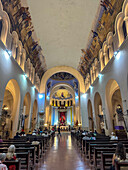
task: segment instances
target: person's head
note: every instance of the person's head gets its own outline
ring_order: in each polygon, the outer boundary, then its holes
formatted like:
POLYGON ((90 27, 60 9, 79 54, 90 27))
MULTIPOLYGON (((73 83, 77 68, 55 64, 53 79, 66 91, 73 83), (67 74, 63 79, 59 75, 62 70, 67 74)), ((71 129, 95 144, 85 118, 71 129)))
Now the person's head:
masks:
POLYGON ((6 154, 4 153, 0 153, 0 160, 1 162, 5 161, 6 157, 6 154))
POLYGON ((110 134, 113 136, 115 136, 115 133, 113 132, 110 134))
POLYGON ((117 145, 116 149, 116 153, 115 153, 121 160, 125 160, 126 158, 126 151, 124 146, 120 141, 117 145))
POLYGON ((8 149, 8 152, 11 153, 15 153, 15 145, 10 145, 8 149))
POLYGON ((17 132, 16 135, 17 136, 20 134, 17 132))

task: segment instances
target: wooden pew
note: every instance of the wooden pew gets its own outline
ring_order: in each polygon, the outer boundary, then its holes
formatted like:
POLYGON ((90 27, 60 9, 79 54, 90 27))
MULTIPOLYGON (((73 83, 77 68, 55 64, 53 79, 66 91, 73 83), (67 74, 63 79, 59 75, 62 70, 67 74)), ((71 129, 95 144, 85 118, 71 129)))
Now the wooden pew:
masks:
MULTIPOLYGON (((110 153, 114 154, 116 149, 116 147, 114 148, 94 148, 93 160, 94 162, 93 161, 95 169, 97 169, 98 163, 98 159, 101 163, 103 168, 105 164, 108 166, 107 162, 106 161, 106 160, 105 161, 104 163, 104 159, 106 159, 107 159, 108 159, 110 155, 108 154, 110 153), (103 159, 103 160, 100 159, 104 158, 103 159), (105 152, 105 156, 104 154, 105 152)), ((126 149, 126 152, 128 152, 128 146, 126 149)), ((111 160, 111 157, 110 158, 111 160)))
MULTIPOLYGON (((16 148, 16 152, 15 150, 16 154, 24 152, 28 152, 29 150, 30 154, 30 159, 32 162, 32 166, 35 167, 36 156, 35 153, 35 148, 33 147, 29 148, 16 148)), ((0 148, 0 153, 7 153, 8 149, 9 148, 0 148)))
POLYGON ((93 163, 96 170, 98 165, 98 159, 101 163, 101 153, 113 153, 114 155, 116 148, 94 148, 93 161, 93 163))
POLYGON ((114 153, 107 153, 101 152, 101 170, 103 170, 110 169, 110 168, 112 164, 112 158, 114 153))
POLYGON ((0 143, 0 148, 7 147, 8 147, 12 144, 14 144, 16 148, 20 148, 23 147, 21 148, 25 147, 23 148, 35 147, 36 153, 36 162, 38 162, 40 158, 40 145, 34 145, 27 143, 23 144, 19 144, 18 142, 18 144, 14 143, 5 143, 7 144, 3 143, 0 143))
POLYGON ((14 165, 16 166, 16 170, 21 170, 21 159, 17 159, 16 161, 6 161, 2 162, 8 167, 9 170, 9 166, 14 165))
POLYGON ((31 169, 29 168, 33 166, 32 165, 30 159, 30 151, 26 152, 24 152, 16 153, 16 157, 21 159, 21 169, 26 169, 27 170, 31 169))
MULTIPOLYGON (((94 150, 95 147, 100 148, 116 148, 117 144, 117 143, 113 144, 90 144, 89 147, 89 160, 91 163, 91 159, 93 158, 92 154, 93 156, 94 150)), ((124 144, 125 147, 128 148, 128 144, 124 144)))
POLYGON ((127 170, 128 168, 128 162, 124 161, 119 161, 115 160, 115 170, 122 170, 120 169, 125 167, 125 170, 127 170))
POLYGON ((116 143, 121 142, 125 144, 128 144, 128 140, 110 140, 106 141, 102 140, 101 141, 93 140, 85 140, 85 155, 88 156, 89 146, 91 144, 112 144, 116 143))

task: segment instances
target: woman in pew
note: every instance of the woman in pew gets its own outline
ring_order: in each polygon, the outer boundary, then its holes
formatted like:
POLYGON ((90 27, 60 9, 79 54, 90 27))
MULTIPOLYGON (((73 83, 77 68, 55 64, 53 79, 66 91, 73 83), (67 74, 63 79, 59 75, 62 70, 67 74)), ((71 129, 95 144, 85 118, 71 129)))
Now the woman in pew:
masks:
POLYGON ((126 151, 124 146, 120 141, 117 145, 115 154, 113 156, 112 161, 112 165, 110 169, 111 170, 115 170, 115 163, 114 165, 115 160, 122 161, 126 160, 126 151))
POLYGON ((0 170, 8 170, 6 165, 2 163, 4 162, 6 158, 6 154, 4 153, 0 153, 0 170))
POLYGON ((9 146, 8 151, 6 157, 7 160, 16 160, 15 146, 14 145, 10 145, 10 148, 9 146))

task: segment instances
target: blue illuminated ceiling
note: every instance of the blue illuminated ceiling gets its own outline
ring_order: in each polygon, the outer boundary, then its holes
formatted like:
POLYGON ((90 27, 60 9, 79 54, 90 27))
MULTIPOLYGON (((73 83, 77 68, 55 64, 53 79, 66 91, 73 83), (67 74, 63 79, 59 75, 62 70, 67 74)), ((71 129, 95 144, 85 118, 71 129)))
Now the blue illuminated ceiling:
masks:
MULTIPOLYGON (((63 75, 63 72, 62 72, 55 74, 50 77, 47 82, 47 95, 49 95, 50 91, 51 88, 55 85, 59 83, 59 84, 62 83, 63 84, 64 83, 68 84, 73 87, 76 94, 78 94, 78 80, 72 75, 68 73, 64 73, 63 75)), ((61 88, 63 88, 62 85, 61 88)))

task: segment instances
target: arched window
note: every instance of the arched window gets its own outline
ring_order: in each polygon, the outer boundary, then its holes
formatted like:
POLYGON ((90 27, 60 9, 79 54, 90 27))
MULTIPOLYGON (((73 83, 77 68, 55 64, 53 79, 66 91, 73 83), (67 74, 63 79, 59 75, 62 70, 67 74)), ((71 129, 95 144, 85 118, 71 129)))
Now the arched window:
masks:
POLYGON ((105 57, 103 55, 102 62, 103 60, 103 64, 105 67, 105 57))
POLYGON ((57 105, 57 99, 56 101, 56 107, 57 105))
POLYGON ((114 43, 112 41, 112 48, 114 52, 114 43))
POLYGON ((59 105, 61 106, 61 101, 59 101, 59 105))
POLYGON ((65 100, 64 102, 64 107, 65 105, 65 100))
POLYGON ((16 58, 17 60, 18 52, 18 46, 16 49, 16 58))
POLYGON ((109 49, 108 47, 107 52, 108 60, 110 58, 109 53, 109 49))
POLYGON ((3 21, 4 20, 0 19, 0 36, 1 38, 1 34, 3 25, 3 21))
POLYGON ((68 107, 69 105, 69 100, 68 102, 68 107))
POLYGON ((72 99, 71 102, 71 107, 73 104, 72 103, 72 99))
POLYGON ((123 23, 123 27, 124 39, 126 39, 127 35, 127 33, 125 21, 123 23))
POLYGON ((52 100, 52 106, 54 106, 54 100, 52 100))

